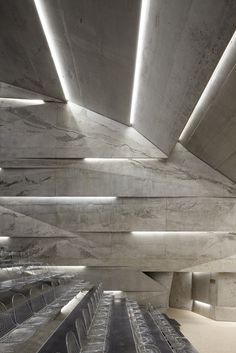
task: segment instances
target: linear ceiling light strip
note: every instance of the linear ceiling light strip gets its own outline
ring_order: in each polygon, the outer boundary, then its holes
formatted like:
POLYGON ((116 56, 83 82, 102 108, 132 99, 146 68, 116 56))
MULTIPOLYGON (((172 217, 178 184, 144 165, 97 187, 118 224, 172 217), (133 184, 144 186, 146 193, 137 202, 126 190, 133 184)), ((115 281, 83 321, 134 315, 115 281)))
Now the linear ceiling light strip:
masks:
POLYGON ((64 95, 66 100, 69 100, 69 90, 66 81, 65 77, 66 77, 63 65, 60 59, 60 54, 59 56, 58 50, 56 46, 55 40, 53 37, 53 32, 44 3, 44 1, 40 0, 34 0, 35 5, 37 10, 40 21, 46 38, 51 54, 61 85, 64 95))
POLYGON ((140 80, 142 64, 143 53, 145 40, 145 36, 147 24, 148 16, 150 5, 150 0, 142 0, 139 27, 138 40, 136 56, 134 79, 132 96, 131 105, 130 120, 130 124, 131 126, 134 122, 137 105, 138 96, 140 83, 140 80))

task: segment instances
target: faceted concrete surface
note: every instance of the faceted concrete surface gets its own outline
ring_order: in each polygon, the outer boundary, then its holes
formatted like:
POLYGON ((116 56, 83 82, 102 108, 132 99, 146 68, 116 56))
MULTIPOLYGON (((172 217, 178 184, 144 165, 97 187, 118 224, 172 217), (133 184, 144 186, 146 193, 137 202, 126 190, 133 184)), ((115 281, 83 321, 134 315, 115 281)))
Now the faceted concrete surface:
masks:
POLYGON ((195 301, 193 303, 193 311, 204 316, 220 321, 236 321, 236 302, 235 298, 236 286, 236 273, 193 273, 193 288, 192 297, 195 301))
POLYGON ((43 4, 52 28, 54 42, 61 60, 69 92, 69 100, 118 121, 129 125, 132 92, 139 21, 140 0, 101 0, 97 1, 91 0, 69 0, 51 1, 43 0, 43 4))
POLYGON ((210 231, 234 232, 236 225, 236 200, 232 198, 192 198, 188 197, 180 198, 118 198, 114 200, 106 199, 98 199, 54 198, 24 198, 18 197, 9 198, 0 198, 0 215, 2 222, 1 226, 3 232, 6 232, 11 223, 11 231, 13 232, 15 228, 23 226, 28 219, 28 227, 33 228, 39 221, 70 232, 119 232, 142 231, 210 231))
POLYGON ((190 272, 175 272, 173 275, 173 279, 171 288, 170 297, 170 307, 182 309, 191 310, 192 308, 192 273, 190 272))
POLYGON ((31 159, 10 160, 1 162, 2 169, 0 176, 0 192, 1 196, 107 196, 130 197, 202 197, 206 196, 213 197, 236 197, 236 188, 235 184, 214 170, 187 151, 179 144, 175 149, 173 155, 168 160, 158 159, 132 159, 85 160, 31 159))
MULTIPOLYGON (((60 265, 86 265, 84 276, 94 282, 104 281, 106 289, 122 290, 129 296, 143 303, 150 302, 167 309, 173 272, 184 271, 174 275, 171 299, 174 306, 190 307, 191 274, 185 272, 203 268, 216 270, 223 267, 225 271, 235 271, 236 257, 236 209, 235 184, 189 153, 179 144, 173 149, 178 137, 219 58, 232 34, 235 20, 235 1, 187 1, 175 2, 151 0, 152 11, 148 23, 148 35, 144 52, 145 58, 134 125, 141 133, 128 126, 133 80, 140 1, 119 1, 63 0, 59 2, 43 1, 54 30, 54 42, 59 49, 72 100, 102 114, 106 117, 72 104, 46 104, 39 106, 1 103, 0 150, 1 165, 17 169, 2 170, 0 177, 0 196, 14 196, 0 199, 0 234, 12 237, 1 244, 4 248, 25 251, 33 259, 60 265), (73 196, 119 196, 115 199, 78 199, 73 196), (126 160, 102 161, 83 161, 87 158, 126 158, 126 160), (144 230, 142 234, 132 234, 133 230, 144 230), (162 159, 172 150, 168 161, 162 159), (150 235, 147 230, 160 231, 150 235), (165 152, 161 152, 152 142, 165 152), (62 199, 57 196, 69 196, 62 199), (25 198, 15 196, 30 196, 25 198)), ((0 59, 2 73, 0 87, 3 96, 33 97, 33 92, 37 92, 34 98, 54 97, 63 99, 62 91, 42 28, 33 2, 25 1, 23 8, 16 0, 1 4, 2 52, 0 59)), ((229 143, 222 142, 218 156, 208 160, 202 153, 198 156, 233 179, 234 167, 234 109, 233 100, 234 70, 211 101, 213 112, 209 111, 201 124, 206 124, 214 144, 223 131, 229 143), (220 112, 224 121, 223 126, 217 117, 212 129, 212 117, 220 112)), ((217 319, 235 320, 234 275, 211 273, 194 288, 194 298, 211 303, 212 311, 207 313, 195 305, 193 309, 217 319)))
POLYGON ((229 52, 220 72, 215 80, 214 86, 209 91, 202 102, 194 113, 192 127, 188 128, 181 142, 188 150, 231 179, 236 181, 236 145, 235 141, 236 131, 236 105, 235 96, 236 74, 235 60, 236 54, 236 42, 235 38, 230 47, 229 52))
MULTIPOLYGON (((11 249, 15 251, 21 251, 29 255, 32 259, 63 266, 68 265, 74 266, 79 265, 106 267, 120 267, 124 266, 143 271, 186 271, 185 269, 192 266, 199 267, 203 264, 210 262, 214 260, 216 265, 214 267, 217 271, 217 263, 231 255, 236 253, 236 238, 235 234, 221 233, 191 233, 172 232, 172 233, 161 232, 157 234, 146 234, 116 233, 85 233, 71 232, 38 221, 26 216, 24 222, 17 220, 17 216, 15 221, 6 209, 4 219, 1 218, 1 234, 6 235, 10 235, 13 237, 5 241, 2 245, 5 249, 11 249)), ((173 282, 173 298, 179 298, 178 289, 182 294, 183 290, 189 286, 188 275, 182 274, 178 274, 179 280, 173 282), (179 290, 177 286, 182 283, 179 290)), ((197 294, 195 298, 207 302, 206 293, 209 281, 203 284, 205 287, 203 296, 197 294)), ((229 269, 225 263, 224 271, 235 271, 236 259, 233 264, 229 269)), ((187 301, 185 305, 190 305, 187 301)))
POLYGON ((86 109, 73 104, 63 104, 49 103, 36 106, 27 106, 15 108, 1 109, 0 144, 0 160, 16 159, 23 158, 83 158, 87 157, 106 158, 114 157, 117 158, 161 158, 166 156, 134 129, 92 112, 86 109))
POLYGON ((134 118, 134 127, 165 153, 169 154, 176 143, 214 69, 235 29, 236 11, 236 1, 194 0, 169 1, 163 0, 150 0, 150 7, 145 38, 142 67, 136 114, 134 118))
POLYGON ((24 0, 24 6, 21 1, 13 0, 4 1, 0 0, 0 45, 1 49, 0 56, 0 81, 36 92, 36 94, 42 94, 47 96, 64 100, 64 96, 62 90, 57 74, 41 24, 33 0, 24 0))

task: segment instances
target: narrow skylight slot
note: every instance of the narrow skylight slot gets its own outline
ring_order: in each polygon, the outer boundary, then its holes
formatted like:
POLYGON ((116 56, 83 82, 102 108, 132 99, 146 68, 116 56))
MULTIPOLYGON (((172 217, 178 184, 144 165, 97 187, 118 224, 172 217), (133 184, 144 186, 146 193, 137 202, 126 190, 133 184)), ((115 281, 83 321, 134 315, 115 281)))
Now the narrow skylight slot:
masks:
POLYGON ((56 47, 54 38, 53 37, 53 33, 48 16, 46 9, 43 3, 43 1, 39 0, 34 0, 35 5, 38 13, 41 24, 47 41, 51 54, 61 85, 64 95, 66 100, 69 100, 69 90, 66 82, 66 78, 65 72, 63 68, 63 65, 60 59, 60 56, 56 47))
POLYGON ((236 46, 236 31, 235 31, 223 54, 220 59, 213 73, 195 107, 179 138, 179 141, 183 141, 190 138, 200 123, 201 119, 204 115, 203 113, 204 107, 210 100, 212 96, 219 88, 220 84, 223 84, 224 80, 228 73, 228 70, 232 70, 232 60, 234 65, 236 46))
POLYGON ((136 59, 135 68, 132 98, 131 104, 130 121, 131 126, 134 122, 134 121, 137 105, 138 93, 139 89, 141 72, 142 62, 143 52, 145 40, 146 27, 147 23, 149 10, 150 6, 150 0, 142 0, 139 27, 138 42, 137 46, 136 59))

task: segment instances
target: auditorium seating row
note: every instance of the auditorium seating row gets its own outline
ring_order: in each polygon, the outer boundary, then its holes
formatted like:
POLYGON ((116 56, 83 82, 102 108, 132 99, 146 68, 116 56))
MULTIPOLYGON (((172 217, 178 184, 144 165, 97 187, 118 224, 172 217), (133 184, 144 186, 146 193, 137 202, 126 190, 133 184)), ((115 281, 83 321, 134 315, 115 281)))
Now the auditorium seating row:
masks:
MULTIPOLYGON (((2 268, 2 271, 6 272, 8 279, 0 282, 0 293, 11 290, 19 290, 26 286, 26 285, 30 285, 42 281, 51 280, 55 278, 65 278, 65 276, 62 272, 58 273, 50 267, 44 266, 43 267, 34 265, 35 266, 22 266, 20 263, 19 266, 14 266, 10 268, 2 268)), ((67 274, 68 278, 72 278, 74 276, 71 274, 67 274)))
POLYGON ((126 300, 126 305, 132 331, 137 352, 140 353, 161 353, 155 342, 154 338, 151 331, 148 326, 141 310, 137 302, 133 300, 127 299, 126 300))
POLYGON ((109 342, 109 338, 110 320, 112 310, 113 296, 108 294, 104 294, 101 284, 95 291, 91 296, 85 307, 82 310, 82 315, 77 318, 75 322, 76 332, 70 331, 66 334, 66 345, 68 353, 103 353, 108 351, 109 342))
POLYGON ((64 278, 60 278, 60 284, 55 287, 52 282, 51 285, 43 283, 40 291, 34 287, 31 288, 29 297, 27 297, 21 293, 15 293, 12 297, 12 307, 8 308, 2 303, 0 301, 0 352, 11 352, 11 346, 27 341, 36 331, 42 324, 44 324, 55 316, 65 304, 66 304, 84 288, 89 284, 86 282, 77 280, 73 280, 68 283, 68 278, 64 278))
POLYGON ((190 346, 189 343, 184 336, 180 335, 176 330, 170 323, 164 315, 160 313, 157 309, 150 308, 150 313, 154 321, 162 333, 174 353, 185 353, 192 352, 193 347, 190 346))

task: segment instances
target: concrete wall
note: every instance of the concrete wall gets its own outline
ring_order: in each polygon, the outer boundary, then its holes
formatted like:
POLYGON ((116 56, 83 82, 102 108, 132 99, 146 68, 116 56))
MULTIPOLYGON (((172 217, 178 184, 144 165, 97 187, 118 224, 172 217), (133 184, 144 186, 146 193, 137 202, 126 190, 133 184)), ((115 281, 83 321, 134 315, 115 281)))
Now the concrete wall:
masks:
POLYGON ((186 272, 175 272, 173 275, 173 279, 171 287, 170 296, 170 302, 169 300, 170 307, 181 309, 190 310, 192 309, 192 273, 186 272))
POLYGON ((236 321, 236 302, 235 298, 236 284, 236 273, 194 273, 193 276, 193 311, 202 315, 213 319, 219 321, 236 321))
POLYGON ((215 318, 216 320, 225 321, 236 321, 236 295, 235 297, 236 289, 236 273, 219 273, 217 279, 217 298, 215 310, 215 318))

